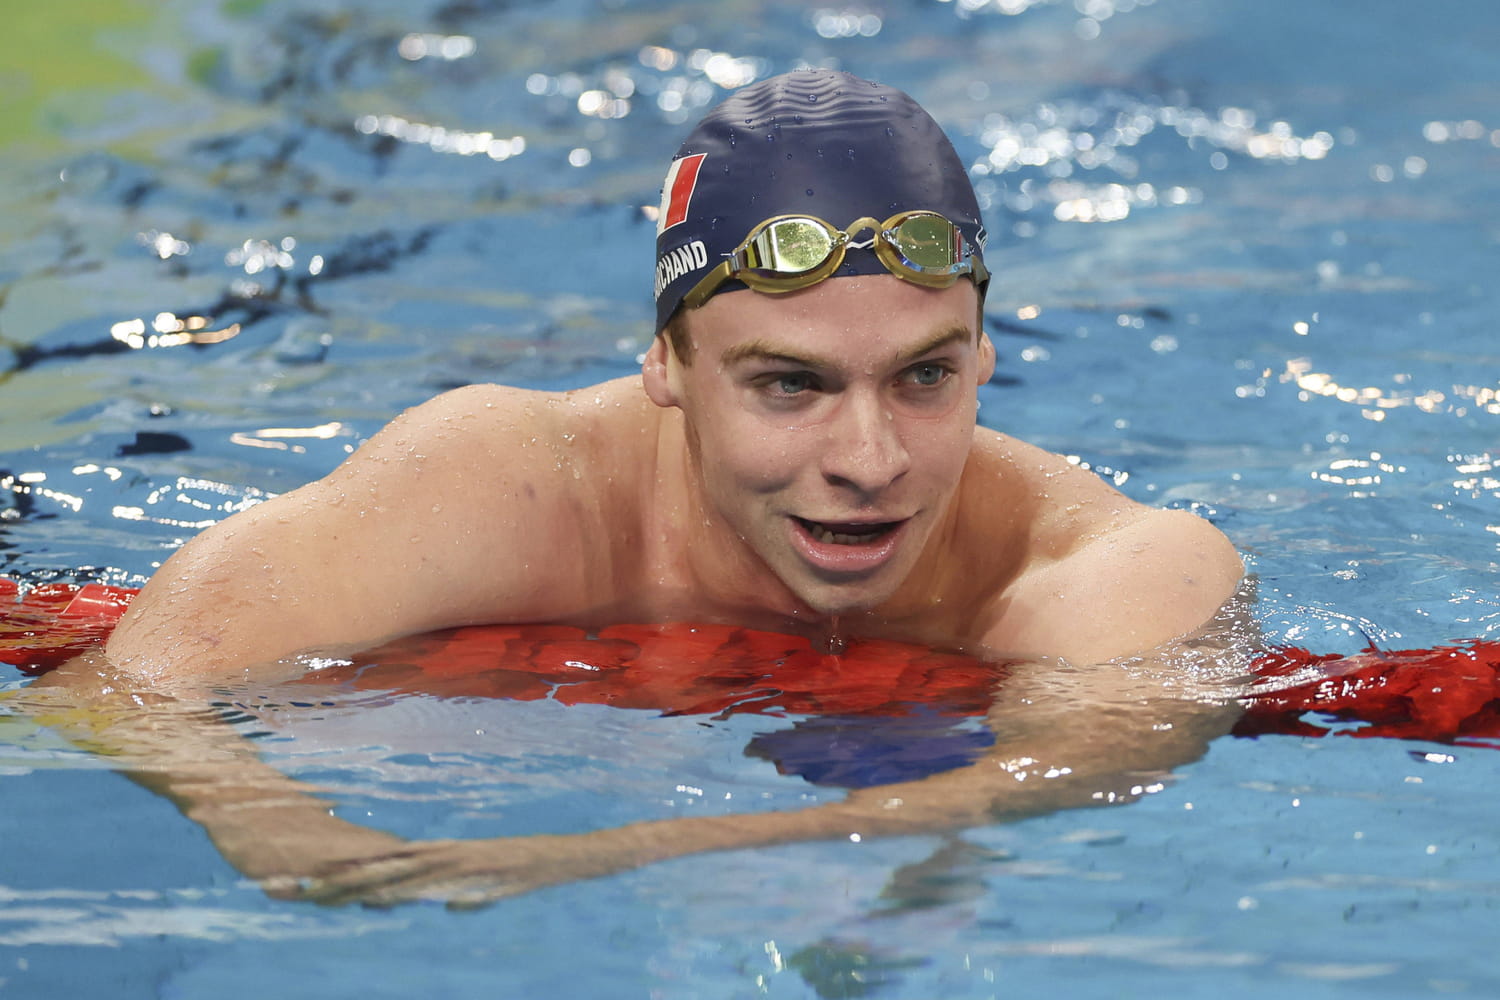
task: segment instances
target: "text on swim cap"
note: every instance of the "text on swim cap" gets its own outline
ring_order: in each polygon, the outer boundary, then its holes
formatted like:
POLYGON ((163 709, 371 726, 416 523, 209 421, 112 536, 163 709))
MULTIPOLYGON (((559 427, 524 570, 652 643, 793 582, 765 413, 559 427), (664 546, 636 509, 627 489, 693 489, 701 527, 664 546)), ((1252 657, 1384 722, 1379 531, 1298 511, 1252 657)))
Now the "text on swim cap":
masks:
POLYGON ((700 240, 695 240, 667 252, 659 260, 656 269, 654 288, 654 297, 659 298, 666 286, 682 275, 690 271, 707 265, 707 253, 705 243, 700 240))

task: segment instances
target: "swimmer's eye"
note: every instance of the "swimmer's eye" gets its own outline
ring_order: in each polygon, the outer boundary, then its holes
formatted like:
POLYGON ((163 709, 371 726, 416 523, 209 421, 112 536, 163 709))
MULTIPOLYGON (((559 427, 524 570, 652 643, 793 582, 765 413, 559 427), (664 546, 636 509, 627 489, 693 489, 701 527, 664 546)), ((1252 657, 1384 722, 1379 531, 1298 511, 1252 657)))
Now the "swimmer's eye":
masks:
POLYGON ((801 395, 817 388, 817 379, 809 372, 785 372, 768 376, 763 385, 772 395, 784 398, 801 395))
POLYGON ((954 374, 954 370, 948 365, 935 362, 924 362, 913 366, 905 371, 905 380, 914 386, 926 388, 939 386, 954 374))

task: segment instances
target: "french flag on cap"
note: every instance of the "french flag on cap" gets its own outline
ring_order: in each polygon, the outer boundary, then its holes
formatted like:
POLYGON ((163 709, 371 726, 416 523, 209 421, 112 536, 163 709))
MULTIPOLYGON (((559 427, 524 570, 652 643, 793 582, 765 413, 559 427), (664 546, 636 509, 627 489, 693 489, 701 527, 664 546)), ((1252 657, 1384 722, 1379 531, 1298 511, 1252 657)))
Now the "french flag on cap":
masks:
POLYGON ((662 198, 657 221, 657 235, 659 236, 668 229, 686 220, 701 165, 707 154, 700 153, 686 156, 672 162, 664 182, 662 198))

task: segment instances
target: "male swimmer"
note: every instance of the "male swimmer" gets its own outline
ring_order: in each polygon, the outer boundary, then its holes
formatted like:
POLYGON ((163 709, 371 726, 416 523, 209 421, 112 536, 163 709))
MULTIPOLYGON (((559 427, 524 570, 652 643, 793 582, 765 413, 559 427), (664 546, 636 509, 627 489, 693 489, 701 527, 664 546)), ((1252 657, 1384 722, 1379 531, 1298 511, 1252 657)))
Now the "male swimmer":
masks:
POLYGON ((658 221, 655 338, 638 376, 558 395, 480 384, 445 394, 400 416, 327 477, 238 514, 184 545, 138 595, 104 652, 67 663, 25 691, 29 710, 96 747, 203 826, 228 860, 276 894, 335 903, 437 898, 471 903, 686 854, 810 839, 948 830, 1061 808, 1130 800, 1223 733, 1237 715, 1234 656, 1219 656, 1210 622, 1236 589, 1242 566, 1230 543, 1205 520, 1138 505, 1059 457, 976 425, 977 392, 996 360, 980 321, 988 281, 979 209, 962 164, 936 123, 905 93, 840 73, 810 70, 777 77, 739 91, 696 126, 669 168, 658 221), (790 812, 684 816, 562 836, 413 842, 337 818, 316 792, 261 762, 254 748, 200 710, 202 697, 234 678, 267 683, 298 672, 301 652, 369 647, 394 636, 474 623, 645 623, 671 621, 731 623, 831 639, 889 638, 1007 659, 986 720, 995 742, 977 759, 937 774, 852 790, 845 799, 790 812))
POLYGON ((991 376, 996 354, 980 323, 988 274, 980 212, 963 164, 935 121, 905 93, 842 73, 817 70, 782 75, 738 91, 694 128, 672 162, 661 197, 655 276, 657 334, 638 376, 557 395, 485 384, 455 390, 401 415, 328 476, 234 516, 189 542, 157 571, 107 645, 112 665, 145 683, 166 684, 269 664, 299 652, 367 646, 393 636, 473 623, 729 622, 806 634, 890 638, 993 654, 1094 662, 1140 652, 1195 631, 1233 594, 1243 568, 1230 543, 1203 519, 1137 504, 1061 458, 976 424, 976 389, 991 376))

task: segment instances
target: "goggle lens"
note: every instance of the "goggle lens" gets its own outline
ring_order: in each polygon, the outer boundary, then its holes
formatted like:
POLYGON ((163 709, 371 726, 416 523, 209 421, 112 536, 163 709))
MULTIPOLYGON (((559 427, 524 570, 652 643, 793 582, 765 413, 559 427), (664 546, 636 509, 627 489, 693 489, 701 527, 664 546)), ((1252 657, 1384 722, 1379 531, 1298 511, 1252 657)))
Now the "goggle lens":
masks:
POLYGON ((900 253, 907 266, 926 272, 951 273, 963 263, 964 256, 960 233, 949 221, 937 215, 923 214, 907 218, 893 228, 883 232, 882 237, 900 253))
POLYGON ((766 277, 799 275, 814 269, 826 261, 835 248, 834 238, 826 226, 818 220, 794 217, 775 220, 761 227, 743 246, 744 263, 747 268, 768 273, 766 277))

